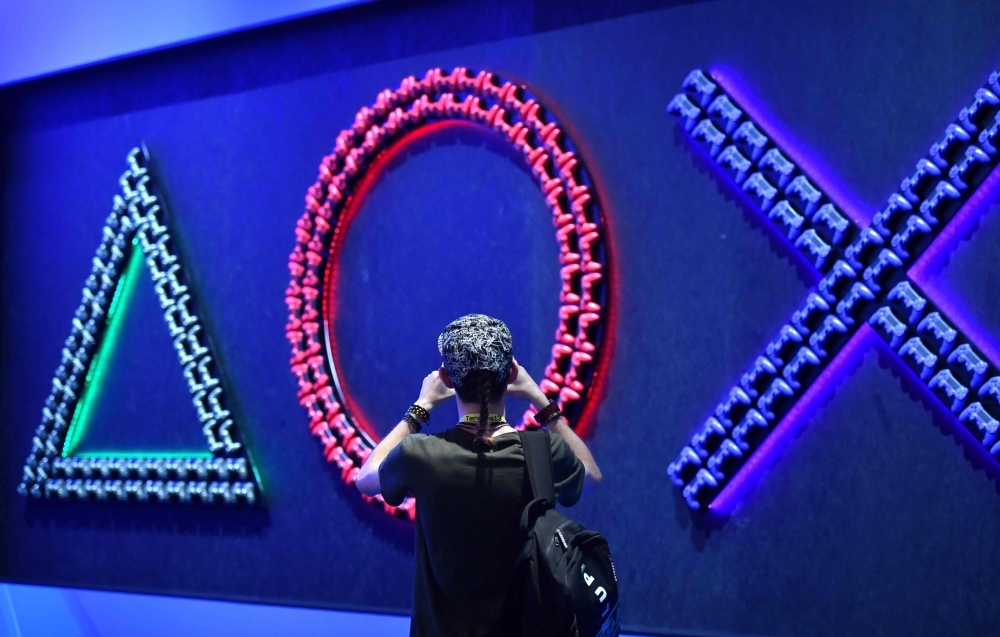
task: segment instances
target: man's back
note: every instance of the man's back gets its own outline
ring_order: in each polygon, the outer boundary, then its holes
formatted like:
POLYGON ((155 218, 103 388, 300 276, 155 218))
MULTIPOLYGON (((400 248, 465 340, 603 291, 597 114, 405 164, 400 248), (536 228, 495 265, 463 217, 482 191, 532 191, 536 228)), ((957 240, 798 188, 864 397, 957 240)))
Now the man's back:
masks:
MULTIPOLYGON (((496 450, 474 445, 474 435, 457 427, 433 436, 410 435, 386 457, 379 470, 382 495, 389 504, 398 504, 409 491, 417 500, 416 572, 411 636, 495 636, 507 588, 525 536, 519 529, 521 511, 531 498, 523 454, 517 433, 495 436, 496 450)), ((583 489, 584 467, 560 436, 551 436, 553 471, 560 503, 574 505, 583 489)))

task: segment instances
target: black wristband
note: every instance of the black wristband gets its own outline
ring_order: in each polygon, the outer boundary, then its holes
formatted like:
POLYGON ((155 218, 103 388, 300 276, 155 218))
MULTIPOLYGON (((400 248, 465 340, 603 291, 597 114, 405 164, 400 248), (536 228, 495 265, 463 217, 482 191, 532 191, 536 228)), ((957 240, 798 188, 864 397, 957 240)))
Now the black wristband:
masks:
POLYGON ((563 416, 555 400, 551 399, 546 407, 539 411, 534 416, 535 422, 541 426, 545 426, 549 423, 563 416))
POLYGON ((417 418, 408 412, 403 415, 403 420, 407 421, 409 425, 414 428, 416 433, 420 432, 423 426, 417 418))
POLYGON ((428 423, 430 419, 430 414, 427 410, 417 404, 413 404, 407 408, 407 413, 412 415, 416 417, 424 423, 428 423))

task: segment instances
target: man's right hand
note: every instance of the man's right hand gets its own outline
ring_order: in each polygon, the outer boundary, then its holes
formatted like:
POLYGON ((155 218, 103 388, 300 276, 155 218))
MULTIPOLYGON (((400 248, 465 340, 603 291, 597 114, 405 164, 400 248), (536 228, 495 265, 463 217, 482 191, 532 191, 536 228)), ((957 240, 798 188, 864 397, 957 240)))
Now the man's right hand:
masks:
MULTIPOLYGON (((599 482, 603 479, 601 472, 585 443, 577 436, 564 417, 560 416, 557 420, 548 424, 547 429, 563 438, 577 457, 583 464, 588 478, 595 482, 599 482)), ((514 364, 517 368, 517 375, 513 383, 508 384, 507 393, 514 397, 528 400, 539 412, 549 404, 549 399, 525 370, 518 365, 515 359, 514 364)))

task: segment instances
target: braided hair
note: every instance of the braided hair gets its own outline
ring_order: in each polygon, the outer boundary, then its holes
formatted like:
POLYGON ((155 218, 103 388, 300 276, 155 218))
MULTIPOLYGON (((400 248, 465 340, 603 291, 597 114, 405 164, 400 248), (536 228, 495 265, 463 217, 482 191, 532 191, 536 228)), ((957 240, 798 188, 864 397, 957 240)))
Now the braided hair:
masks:
POLYGON ((478 373, 477 391, 480 410, 479 425, 475 442, 478 445, 485 445, 492 450, 497 449, 497 444, 489 434, 490 428, 490 411, 489 407, 491 395, 491 385, 490 378, 491 374, 486 370, 480 370, 478 373))

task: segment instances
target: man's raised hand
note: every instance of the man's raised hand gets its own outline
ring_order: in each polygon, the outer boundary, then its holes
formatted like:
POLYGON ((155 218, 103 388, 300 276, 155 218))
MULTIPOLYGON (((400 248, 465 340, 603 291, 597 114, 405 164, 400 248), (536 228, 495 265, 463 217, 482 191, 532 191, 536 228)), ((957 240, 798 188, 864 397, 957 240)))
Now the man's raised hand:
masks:
POLYGON ((455 390, 447 387, 441 379, 439 371, 435 370, 429 374, 423 379, 419 397, 415 403, 429 412, 435 407, 451 398, 455 395, 455 390))

